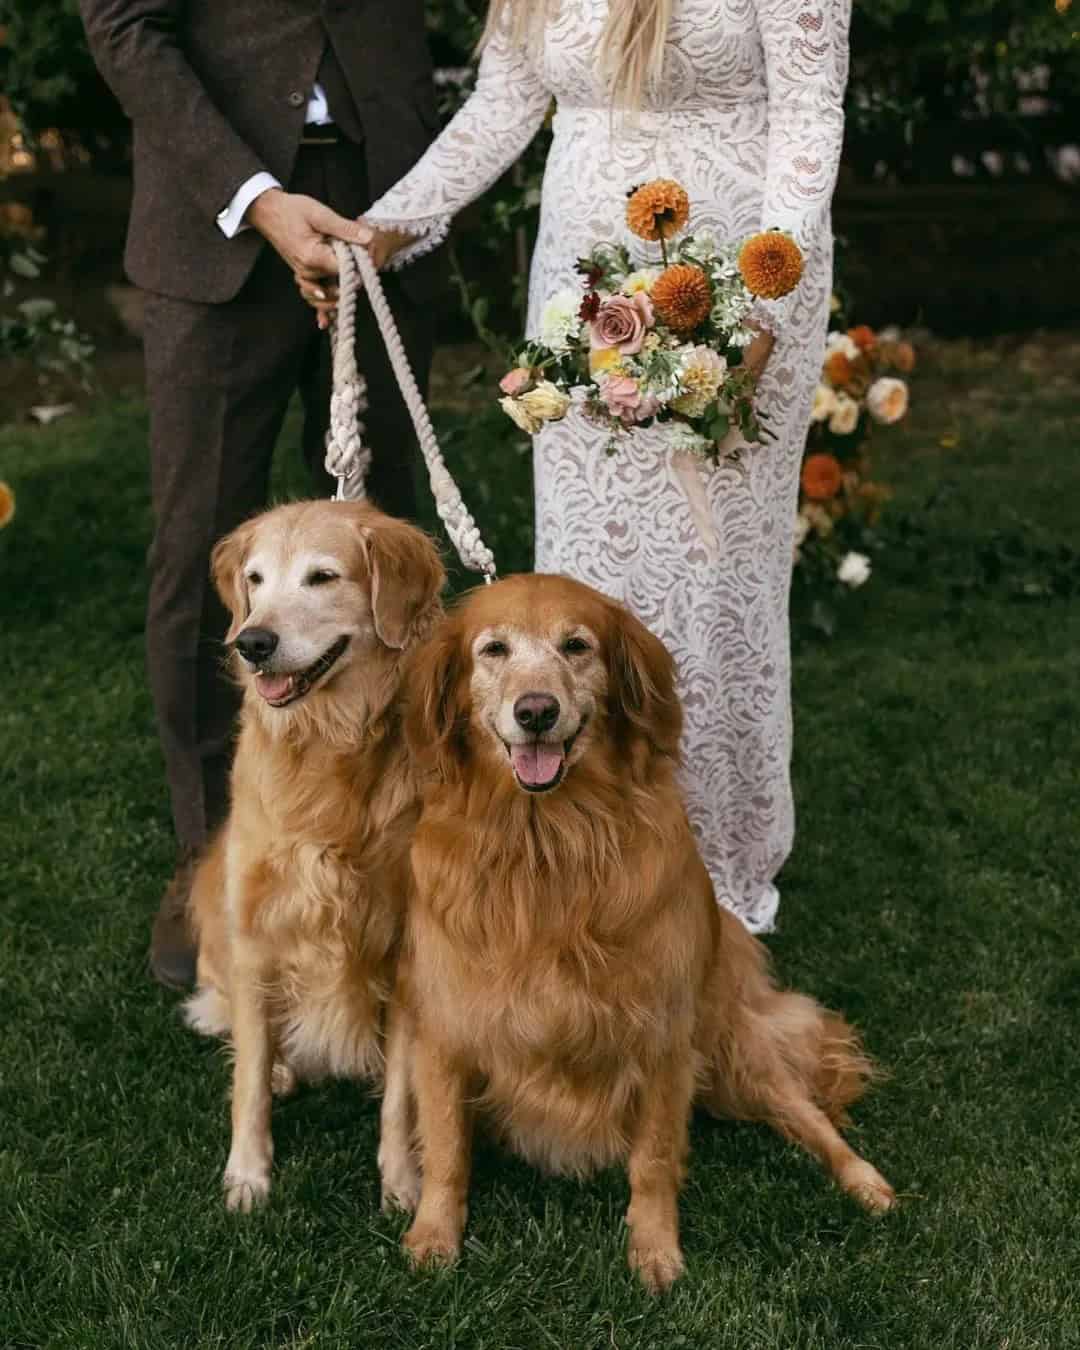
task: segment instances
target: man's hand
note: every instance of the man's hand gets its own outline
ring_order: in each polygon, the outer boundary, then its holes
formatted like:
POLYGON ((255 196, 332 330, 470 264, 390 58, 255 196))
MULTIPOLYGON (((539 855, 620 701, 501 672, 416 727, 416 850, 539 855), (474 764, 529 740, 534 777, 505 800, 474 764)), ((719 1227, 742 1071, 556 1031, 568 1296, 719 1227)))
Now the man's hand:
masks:
POLYGON ((298 278, 314 283, 337 272, 336 258, 326 238, 336 238, 351 242, 367 243, 372 231, 356 222, 340 216, 325 205, 310 197, 274 188, 260 194, 247 209, 246 221, 264 236, 298 278))
MULTIPOLYGON (((361 217, 354 224, 355 234, 350 238, 366 247, 377 268, 381 270, 400 248, 413 241, 414 236, 401 232, 374 228, 361 217)), ((323 330, 328 327, 336 309, 338 300, 337 286, 327 281, 325 277, 312 277, 305 272, 295 269, 295 280, 304 300, 315 309, 318 327, 323 330)))

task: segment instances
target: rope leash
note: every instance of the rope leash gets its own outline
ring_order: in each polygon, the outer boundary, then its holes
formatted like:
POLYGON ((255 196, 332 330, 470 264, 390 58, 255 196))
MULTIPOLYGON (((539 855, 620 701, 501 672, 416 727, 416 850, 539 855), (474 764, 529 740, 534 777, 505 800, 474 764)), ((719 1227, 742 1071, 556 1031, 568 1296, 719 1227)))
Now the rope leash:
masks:
POLYGON ((432 423, 412 371, 377 270, 365 247, 331 240, 339 266, 339 301, 330 332, 333 358, 333 386, 325 462, 327 471, 338 478, 335 500, 363 500, 372 451, 363 444, 363 415, 368 406, 366 381, 357 368, 355 354, 356 305, 361 286, 366 291, 423 454, 438 514, 465 568, 483 574, 486 584, 496 580, 494 556, 481 536, 444 461, 432 423))

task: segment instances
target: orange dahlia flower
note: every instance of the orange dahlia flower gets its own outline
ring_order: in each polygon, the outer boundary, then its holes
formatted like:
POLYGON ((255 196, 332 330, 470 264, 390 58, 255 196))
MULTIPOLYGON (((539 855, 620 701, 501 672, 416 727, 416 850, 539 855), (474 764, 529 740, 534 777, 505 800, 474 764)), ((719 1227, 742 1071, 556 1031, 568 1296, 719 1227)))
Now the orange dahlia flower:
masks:
POLYGON ((0 528, 6 526, 15 515, 15 498, 14 493, 7 483, 0 480, 0 528))
POLYGON ((801 279, 804 263, 802 252, 793 239, 778 230, 770 230, 756 234, 746 241, 739 254, 738 266, 746 286, 753 295, 766 299, 778 299, 790 293, 801 279))
POLYGON ((863 353, 868 354, 872 353, 877 345, 876 335, 868 325, 860 325, 848 330, 847 335, 863 353))
POLYGON ((657 179, 636 188, 629 195, 626 216, 629 227, 638 237, 650 242, 670 238, 685 226, 689 218, 689 198, 684 188, 675 180, 657 179))
POLYGON ((916 363, 916 355, 914 347, 908 341, 901 341, 896 344, 892 354, 892 360, 895 367, 903 373, 908 374, 914 370, 916 363))
POLYGON ((838 350, 831 353, 825 361, 824 370, 825 375, 831 385, 835 388, 843 387, 850 381, 854 372, 854 368, 850 359, 844 352, 838 350))
POLYGON ((690 332, 708 317, 712 304, 712 293, 708 278, 700 268, 685 264, 675 264, 664 270, 654 283, 651 295, 652 304, 659 318, 678 333, 690 332))
POLYGON ((817 453, 807 457, 802 468, 801 483, 803 491, 807 498, 814 501, 827 501, 836 496, 842 486, 843 476, 841 466, 835 457, 828 453, 817 453))

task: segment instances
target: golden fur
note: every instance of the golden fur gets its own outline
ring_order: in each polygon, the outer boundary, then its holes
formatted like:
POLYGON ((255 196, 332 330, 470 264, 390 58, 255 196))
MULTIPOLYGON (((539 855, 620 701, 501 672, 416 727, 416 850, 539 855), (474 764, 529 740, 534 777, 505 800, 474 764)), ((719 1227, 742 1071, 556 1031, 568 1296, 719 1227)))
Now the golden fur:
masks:
MULTIPOLYGON (((268 1195, 271 1163, 270 1096, 303 1078, 371 1076, 382 1069, 384 1008, 392 987, 409 883, 407 854, 417 814, 417 793, 400 729, 399 692, 404 654, 439 617, 443 570, 432 545, 419 531, 366 505, 323 501, 282 506, 247 523, 219 543, 213 554, 213 578, 234 619, 226 642, 257 629, 273 631, 279 644, 258 675, 233 646, 229 661, 244 690, 228 820, 200 863, 193 889, 192 912, 199 945, 198 986, 186 1009, 195 1029, 232 1039, 235 1050, 232 1146, 224 1180, 228 1207, 248 1210, 268 1195), (349 642, 336 662, 294 702, 274 707, 266 699, 346 636, 349 642)), ((399 1083, 388 1064, 386 1109, 396 1114, 380 1149, 385 1200, 411 1204, 418 1188, 399 1083)))
POLYGON ((410 855, 416 885, 399 979, 400 1001, 409 1020, 423 1177, 420 1206, 405 1243, 416 1261, 454 1259, 465 1219, 473 1103, 513 1148, 546 1167, 578 1173, 619 1160, 629 1166, 629 1259, 649 1289, 665 1289, 682 1271, 677 1210, 692 1099, 721 1114, 767 1122, 823 1160, 841 1186, 873 1210, 890 1207, 894 1195, 880 1174, 846 1145, 835 1127, 864 1088, 870 1067, 850 1026, 809 998, 777 989, 762 946, 717 901, 694 844, 676 782, 681 719, 669 653, 630 613, 576 581, 519 575, 472 594, 410 659, 407 681, 406 733, 423 775, 422 812, 410 855), (550 727, 518 724, 547 707, 550 727))

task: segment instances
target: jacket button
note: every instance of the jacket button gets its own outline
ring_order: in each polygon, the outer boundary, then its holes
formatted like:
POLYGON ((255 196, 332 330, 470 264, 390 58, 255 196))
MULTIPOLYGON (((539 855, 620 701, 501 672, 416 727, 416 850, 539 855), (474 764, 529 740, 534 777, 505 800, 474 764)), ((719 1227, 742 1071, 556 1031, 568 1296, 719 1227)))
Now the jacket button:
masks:
POLYGON ((293 90, 288 96, 288 102, 293 108, 298 108, 304 105, 306 101, 304 94, 302 92, 293 90))

